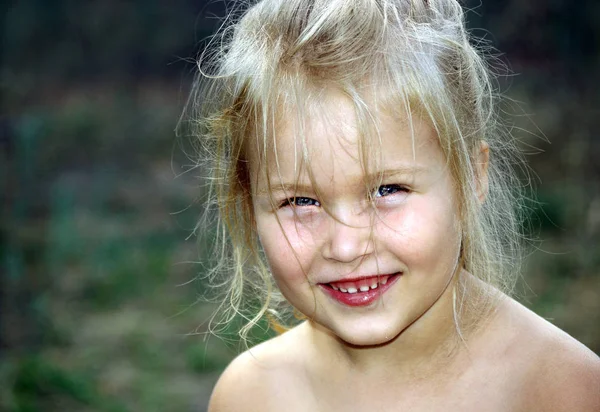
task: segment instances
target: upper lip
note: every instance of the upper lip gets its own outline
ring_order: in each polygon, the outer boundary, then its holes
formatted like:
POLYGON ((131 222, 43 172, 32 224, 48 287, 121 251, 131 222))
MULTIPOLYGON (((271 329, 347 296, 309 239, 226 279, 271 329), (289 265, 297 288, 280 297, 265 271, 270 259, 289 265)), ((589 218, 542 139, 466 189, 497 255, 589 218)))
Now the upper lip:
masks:
POLYGON ((402 273, 401 271, 396 271, 394 272, 388 272, 375 274, 355 276, 351 277, 344 277, 336 279, 332 279, 327 281, 319 282, 317 283, 323 284, 327 284, 341 282, 358 282, 365 279, 375 278, 385 276, 391 276, 402 273))

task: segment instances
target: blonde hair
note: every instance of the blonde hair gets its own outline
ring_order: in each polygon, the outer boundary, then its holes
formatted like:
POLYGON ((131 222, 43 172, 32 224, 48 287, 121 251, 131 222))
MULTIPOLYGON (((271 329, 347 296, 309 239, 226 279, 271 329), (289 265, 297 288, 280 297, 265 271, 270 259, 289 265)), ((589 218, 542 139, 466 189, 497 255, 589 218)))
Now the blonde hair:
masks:
MULTIPOLYGON (((239 314, 246 320, 239 333, 244 340, 253 326, 266 317, 287 323, 286 306, 272 279, 256 236, 251 198, 248 153, 253 143, 265 157, 283 107, 294 107, 301 124, 307 102, 317 100, 323 89, 339 90, 351 100, 361 125, 378 116, 373 111, 373 96, 385 90, 382 106, 390 113, 421 116, 435 128, 455 182, 463 232, 461 262, 465 269, 494 288, 463 289, 455 302, 455 315, 473 312, 486 314, 494 307, 499 291, 510 293, 519 270, 521 229, 518 209, 521 185, 513 169, 520 163, 519 154, 510 136, 501 126, 496 110, 498 97, 493 86, 489 64, 468 38, 461 6, 454 0, 264 0, 252 5, 242 4, 232 13, 199 60, 200 74, 190 99, 191 119, 201 167, 208 172, 209 187, 207 208, 199 227, 212 227, 211 264, 205 275, 211 286, 222 289, 225 296, 212 323, 216 332, 239 314), (477 171, 476 164, 482 140, 490 146, 489 185, 486 201, 481 205, 476 193, 477 171)), ((362 145, 364 162, 373 158, 373 142, 365 128, 362 145)))

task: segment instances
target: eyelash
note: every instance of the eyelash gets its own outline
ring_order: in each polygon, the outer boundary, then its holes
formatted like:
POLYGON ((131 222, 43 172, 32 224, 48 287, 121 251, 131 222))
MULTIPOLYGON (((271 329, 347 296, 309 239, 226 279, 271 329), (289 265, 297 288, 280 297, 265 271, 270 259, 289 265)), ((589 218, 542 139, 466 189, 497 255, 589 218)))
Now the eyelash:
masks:
MULTIPOLYGON (((386 197, 395 194, 399 192, 408 193, 411 191, 405 186, 398 184, 386 184, 380 186, 374 191, 370 195, 371 199, 386 197), (386 191, 385 193, 386 194, 382 193, 382 189, 386 191)), ((320 202, 316 200, 309 197, 302 197, 291 197, 286 199, 281 202, 279 207, 282 208, 292 206, 297 207, 320 206, 320 202)))
POLYGON ((314 199, 307 197, 291 197, 281 202, 280 207, 281 208, 287 207, 290 206, 298 207, 315 206, 320 206, 320 202, 314 199), (298 200, 307 200, 313 204, 299 204, 298 200))
POLYGON ((389 196, 398 193, 398 192, 409 193, 410 191, 407 187, 399 184, 385 184, 380 186, 371 194, 372 198, 377 198, 389 196), (387 189, 388 191, 386 194, 381 194, 381 189, 387 189), (392 192, 388 192, 391 190, 393 190, 392 192))

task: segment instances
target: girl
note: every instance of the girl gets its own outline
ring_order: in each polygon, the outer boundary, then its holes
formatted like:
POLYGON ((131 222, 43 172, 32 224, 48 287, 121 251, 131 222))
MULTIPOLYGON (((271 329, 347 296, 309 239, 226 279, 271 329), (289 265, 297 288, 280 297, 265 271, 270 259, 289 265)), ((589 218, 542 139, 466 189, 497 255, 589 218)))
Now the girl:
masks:
POLYGON ((519 184, 511 170, 519 156, 508 135, 503 134, 495 114, 496 99, 486 63, 468 40, 462 10, 456 0, 264 0, 250 7, 235 24, 223 29, 216 54, 199 62, 203 76, 194 96, 203 103, 197 119, 201 158, 211 160, 211 195, 218 213, 215 266, 209 274, 229 291, 223 307, 226 321, 243 310, 243 295, 260 304, 241 332, 243 338, 265 316, 276 326, 290 323, 281 294, 300 318, 289 330, 235 358, 219 380, 210 401, 209 411, 481 411, 600 411, 600 360, 592 352, 507 296, 518 269, 519 221, 515 206, 519 200, 519 184))

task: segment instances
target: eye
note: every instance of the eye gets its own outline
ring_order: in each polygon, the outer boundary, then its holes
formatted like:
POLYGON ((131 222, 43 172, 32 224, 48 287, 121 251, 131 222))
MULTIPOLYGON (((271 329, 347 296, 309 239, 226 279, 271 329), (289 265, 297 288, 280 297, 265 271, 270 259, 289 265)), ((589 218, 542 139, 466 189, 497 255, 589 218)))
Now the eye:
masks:
POLYGON ((320 206, 320 202, 314 199, 307 197, 294 197, 286 199, 280 205, 281 208, 289 206, 299 207, 316 206, 320 206))
POLYGON ((373 195, 375 198, 384 197, 398 193, 408 193, 409 189, 404 186, 397 184, 388 184, 379 186, 374 192, 373 195))

